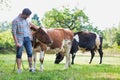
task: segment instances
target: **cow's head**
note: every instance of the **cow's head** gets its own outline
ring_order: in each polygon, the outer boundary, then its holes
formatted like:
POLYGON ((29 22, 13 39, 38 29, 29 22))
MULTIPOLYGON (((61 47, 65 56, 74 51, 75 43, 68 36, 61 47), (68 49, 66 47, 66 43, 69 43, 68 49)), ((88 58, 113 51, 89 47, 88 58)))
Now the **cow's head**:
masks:
POLYGON ((49 45, 51 45, 53 42, 51 38, 48 34, 46 29, 45 28, 41 28, 41 26, 38 30, 37 29, 35 33, 36 39, 37 39, 43 43, 49 45))
POLYGON ((59 64, 64 58, 64 55, 60 52, 56 54, 55 63, 55 64, 59 64))

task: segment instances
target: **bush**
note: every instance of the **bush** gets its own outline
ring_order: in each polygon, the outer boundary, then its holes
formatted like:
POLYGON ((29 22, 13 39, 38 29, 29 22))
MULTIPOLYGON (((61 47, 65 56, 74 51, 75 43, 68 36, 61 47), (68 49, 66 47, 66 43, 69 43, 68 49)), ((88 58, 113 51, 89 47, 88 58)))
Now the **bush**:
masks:
POLYGON ((11 31, 10 29, 1 33, 0 34, 0 49, 9 49, 14 48, 14 42, 11 31))

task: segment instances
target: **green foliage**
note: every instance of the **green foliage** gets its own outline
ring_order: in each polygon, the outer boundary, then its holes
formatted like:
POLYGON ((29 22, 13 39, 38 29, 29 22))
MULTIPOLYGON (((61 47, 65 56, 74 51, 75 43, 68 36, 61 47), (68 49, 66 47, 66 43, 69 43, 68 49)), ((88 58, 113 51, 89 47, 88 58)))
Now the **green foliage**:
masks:
POLYGON ((34 14, 32 18, 32 24, 33 22, 36 26, 40 26, 41 24, 39 18, 37 14, 34 14))
POLYGON ((104 50, 105 48, 109 48, 111 47, 107 44, 109 43, 104 43, 103 46, 104 50))
POLYGON ((115 39, 119 47, 120 45, 120 32, 117 32, 115 36, 115 39))
MULTIPOLYGON (((13 41, 13 38, 11 33, 11 28, 12 26, 11 23, 7 22, 6 20, 5 22, 0 22, 0 51, 1 49, 4 49, 6 52, 7 50, 13 50, 14 47, 14 41, 13 41)), ((1 52, 1 51, 0 52, 1 52)))
POLYGON ((10 28, 9 30, 5 31, 0 33, 0 48, 6 48, 6 49, 10 48, 10 49, 14 47, 14 43, 13 39, 10 28))
POLYGON ((120 25, 116 26, 111 27, 113 28, 108 28, 103 31, 104 40, 103 43, 103 47, 110 48, 116 48, 114 47, 119 48, 118 46, 120 46, 120 25))
POLYGON ((10 23, 6 21, 2 22, 0 22, 0 33, 5 31, 11 28, 11 23, 10 23))
POLYGON ((76 30, 74 31, 79 30, 80 30, 82 25, 80 24, 85 23, 89 22, 88 21, 88 19, 87 15, 82 11, 84 10, 80 10, 76 8, 71 10, 68 8, 64 8, 60 10, 55 9, 51 9, 53 10, 47 12, 42 20, 44 25, 48 27, 58 28, 62 27, 63 28, 68 28, 72 30, 76 30))
POLYGON ((103 36, 103 34, 102 30, 99 30, 98 27, 93 27, 91 23, 89 23, 89 24, 81 27, 81 30, 87 31, 99 34, 99 35, 103 36))
POLYGON ((96 27, 94 28, 90 22, 89 24, 89 20, 88 16, 84 13, 84 11, 77 8, 71 9, 63 7, 64 8, 59 10, 54 8, 53 9, 47 12, 46 13, 43 19, 42 20, 43 24, 48 27, 57 28, 68 28, 75 32, 81 31, 82 30, 86 31, 95 32, 99 34, 103 34, 101 33, 103 32, 96 27))

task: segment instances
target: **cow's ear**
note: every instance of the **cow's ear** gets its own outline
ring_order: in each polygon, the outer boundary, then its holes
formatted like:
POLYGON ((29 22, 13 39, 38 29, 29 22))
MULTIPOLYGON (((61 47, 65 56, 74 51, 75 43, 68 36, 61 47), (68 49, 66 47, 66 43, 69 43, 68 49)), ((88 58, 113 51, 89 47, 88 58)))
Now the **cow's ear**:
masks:
POLYGON ((39 27, 38 30, 39 31, 43 28, 39 27))
POLYGON ((33 31, 37 31, 38 30, 32 27, 29 28, 33 31))

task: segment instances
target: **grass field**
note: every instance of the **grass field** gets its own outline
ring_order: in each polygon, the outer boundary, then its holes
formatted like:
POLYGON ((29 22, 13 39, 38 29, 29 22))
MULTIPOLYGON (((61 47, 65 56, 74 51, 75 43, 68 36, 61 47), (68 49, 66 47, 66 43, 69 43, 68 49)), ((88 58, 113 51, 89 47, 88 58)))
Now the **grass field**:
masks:
POLYGON ((90 58, 90 54, 78 54, 75 59, 75 64, 70 67, 70 68, 65 70, 64 67, 65 59, 59 64, 54 64, 55 57, 55 53, 54 55, 47 54, 45 55, 44 66, 44 71, 42 72, 39 71, 39 61, 37 58, 37 69, 34 73, 30 73, 28 69, 28 64, 26 54, 23 54, 23 58, 22 56, 23 62, 23 66, 25 69, 25 71, 22 67, 22 73, 18 74, 17 75, 17 70, 16 70, 13 72, 15 61, 15 54, 0 54, 0 80, 120 80, 120 55, 104 55, 103 60, 103 64, 98 64, 99 62, 99 55, 97 54, 94 58, 92 64, 88 64, 90 58))

